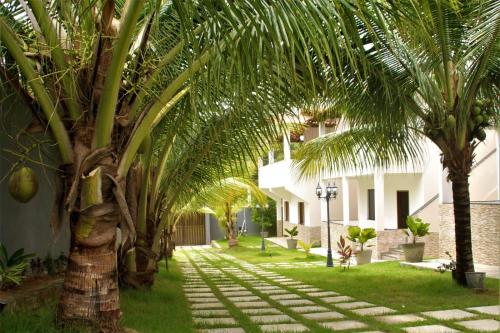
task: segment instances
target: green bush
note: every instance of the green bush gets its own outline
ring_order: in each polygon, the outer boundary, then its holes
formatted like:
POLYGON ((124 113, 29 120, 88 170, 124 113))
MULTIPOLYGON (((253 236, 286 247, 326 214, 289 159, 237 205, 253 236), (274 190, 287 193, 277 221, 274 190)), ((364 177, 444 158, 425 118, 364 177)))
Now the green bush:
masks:
POLYGON ((412 235, 413 237, 413 244, 417 243, 416 242, 417 237, 422 237, 428 234, 429 234, 429 230, 430 224, 428 223, 423 222, 422 219, 413 217, 412 216, 408 216, 407 218, 407 222, 408 230, 403 230, 404 233, 408 236, 412 235))
POLYGON ((369 241, 369 240, 377 237, 377 234, 374 228, 367 228, 361 229, 360 227, 356 226, 350 226, 348 229, 348 234, 347 239, 348 239, 353 242, 360 244, 361 249, 359 250, 363 251, 364 247, 364 244, 369 241))
POLYGON ((28 266, 28 259, 34 256, 33 254, 24 254, 24 249, 20 249, 15 251, 10 257, 5 246, 0 243, 0 290, 14 285, 20 285, 22 281, 23 275, 25 271, 28 266))

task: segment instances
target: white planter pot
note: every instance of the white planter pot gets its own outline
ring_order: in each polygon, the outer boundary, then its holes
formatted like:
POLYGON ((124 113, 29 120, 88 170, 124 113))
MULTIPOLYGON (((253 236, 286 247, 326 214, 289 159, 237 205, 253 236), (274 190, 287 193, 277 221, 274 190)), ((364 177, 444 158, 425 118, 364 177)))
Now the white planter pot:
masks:
POLYGON ((372 251, 373 250, 364 250, 356 253, 356 259, 357 265, 362 265, 371 263, 372 251))

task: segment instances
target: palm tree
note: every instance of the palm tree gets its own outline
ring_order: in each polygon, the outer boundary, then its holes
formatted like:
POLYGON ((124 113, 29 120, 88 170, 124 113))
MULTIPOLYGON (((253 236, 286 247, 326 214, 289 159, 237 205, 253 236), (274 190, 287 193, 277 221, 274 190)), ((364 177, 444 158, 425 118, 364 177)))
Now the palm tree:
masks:
MULTIPOLYGON (((457 269, 456 279, 460 284, 465 285, 465 272, 474 271, 471 238, 471 228, 469 186, 468 180, 474 158, 474 150, 486 137, 484 129, 498 124, 500 45, 498 38, 500 27, 499 2, 494 0, 468 1, 462 2, 441 0, 405 1, 382 3, 369 7, 378 18, 358 23, 365 42, 364 52, 370 64, 365 68, 368 73, 363 80, 347 65, 342 79, 349 84, 342 92, 334 95, 324 94, 318 103, 323 110, 315 116, 322 118, 342 117, 350 124, 350 129, 337 135, 319 138, 305 145, 297 155, 298 165, 303 175, 316 175, 324 169, 331 170, 402 164, 412 161, 420 161, 421 153, 418 141, 425 137, 429 139, 441 150, 443 167, 448 170, 448 178, 452 183, 455 224, 457 269)), ((329 83, 334 87, 339 80, 332 79, 329 83)))
POLYGON ((213 214, 217 218, 219 225, 225 232, 229 247, 233 247, 238 244, 236 226, 236 214, 243 209, 249 207, 249 196, 251 196, 259 203, 263 205, 267 202, 266 196, 251 179, 236 177, 231 177, 217 181, 205 188, 202 196, 204 199, 198 201, 199 196, 194 197, 194 200, 188 205, 186 209, 194 209, 200 212, 213 214))
MULTIPOLYGON (((267 101, 285 93, 291 100, 315 89, 314 77, 318 68, 333 70, 345 62, 357 66, 349 51, 362 46, 359 38, 347 39, 349 30, 356 34, 356 14, 350 2, 322 1, 250 1, 238 3, 219 0, 207 3, 194 1, 130 0, 124 1, 113 0, 79 1, 8 0, 0 3, 0 70, 2 81, 11 85, 19 97, 50 132, 57 146, 61 162, 60 170, 62 182, 53 225, 56 230, 68 218, 71 228, 70 261, 60 302, 59 318, 65 322, 74 320, 95 323, 103 330, 117 330, 120 313, 117 277, 115 242, 118 226, 131 239, 144 237, 142 231, 134 229, 140 209, 133 188, 137 189, 137 172, 128 172, 138 166, 137 151, 154 127, 177 110, 177 103, 186 98, 199 102, 203 99, 207 114, 221 105, 221 91, 243 109, 251 98, 267 101), (337 20, 325 20, 334 14, 337 20)), ((259 114, 280 115, 262 106, 253 110, 259 114)), ((173 141, 175 132, 166 134, 173 141)))

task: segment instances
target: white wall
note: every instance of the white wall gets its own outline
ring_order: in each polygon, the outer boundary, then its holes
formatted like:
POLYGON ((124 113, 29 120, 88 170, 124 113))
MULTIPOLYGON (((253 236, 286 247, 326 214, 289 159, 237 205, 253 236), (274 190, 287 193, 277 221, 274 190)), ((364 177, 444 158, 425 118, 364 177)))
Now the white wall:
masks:
POLYGON ((423 202, 423 195, 420 184, 421 182, 421 174, 386 174, 384 178, 385 195, 384 197, 385 207, 384 229, 397 229, 397 191, 409 191, 409 212, 410 214, 418 208, 423 202))

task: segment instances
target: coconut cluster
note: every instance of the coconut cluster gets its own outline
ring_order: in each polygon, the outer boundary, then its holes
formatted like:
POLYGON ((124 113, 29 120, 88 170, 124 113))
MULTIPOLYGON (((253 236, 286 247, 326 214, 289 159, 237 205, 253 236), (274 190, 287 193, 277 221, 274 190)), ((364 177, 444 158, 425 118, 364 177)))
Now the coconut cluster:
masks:
MULTIPOLYGON (((486 138, 485 128, 491 126, 494 115, 494 110, 491 101, 487 100, 476 100, 473 105, 469 114, 470 116, 467 122, 469 133, 471 133, 471 139, 476 139, 483 142, 486 138)), ((432 125, 426 125, 425 130, 425 134, 432 140, 436 140, 442 137, 447 137, 447 134, 451 133, 455 130, 457 121, 454 115, 451 114, 446 116, 444 127, 437 119, 428 119, 432 125)))
POLYGON ((483 142, 486 138, 485 128, 491 126, 491 122, 494 116, 494 110, 491 101, 487 100, 476 100, 472 108, 470 113, 470 117, 468 121, 468 127, 474 137, 483 142))

